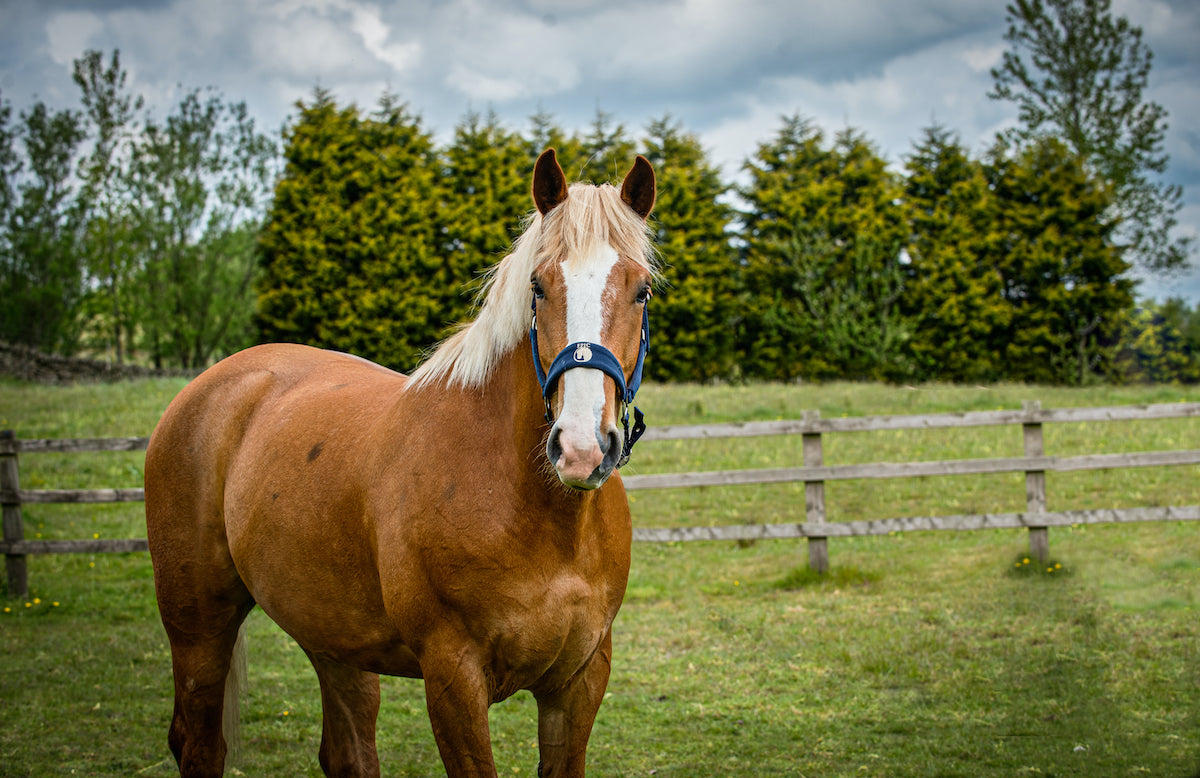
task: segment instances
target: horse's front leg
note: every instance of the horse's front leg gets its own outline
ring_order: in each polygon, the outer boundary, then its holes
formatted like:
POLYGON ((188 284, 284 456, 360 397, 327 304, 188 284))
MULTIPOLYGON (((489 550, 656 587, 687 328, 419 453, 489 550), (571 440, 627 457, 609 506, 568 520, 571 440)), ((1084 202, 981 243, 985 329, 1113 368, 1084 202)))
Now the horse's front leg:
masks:
POLYGON ((436 647, 432 643, 421 664, 425 686, 427 707, 434 735, 448 778, 493 778, 497 775, 492 752, 488 716, 489 694, 478 653, 468 643, 449 640, 436 647))
POLYGON ((571 679, 566 686, 549 692, 535 693, 539 712, 539 775, 543 778, 566 778, 584 775, 586 750, 592 727, 607 686, 611 668, 611 631, 609 631, 586 666, 571 679))

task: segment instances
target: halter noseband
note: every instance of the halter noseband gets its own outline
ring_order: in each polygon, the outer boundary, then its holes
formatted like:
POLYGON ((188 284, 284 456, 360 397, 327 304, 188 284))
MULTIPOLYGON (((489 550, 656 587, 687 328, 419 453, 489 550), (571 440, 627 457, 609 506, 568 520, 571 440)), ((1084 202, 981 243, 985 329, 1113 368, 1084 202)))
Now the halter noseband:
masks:
POLYGON ((554 391, 558 380, 567 370, 578 368, 590 368, 600 370, 614 380, 621 398, 623 409, 624 444, 617 468, 623 467, 628 461, 633 446, 646 429, 643 413, 637 408, 633 407, 634 423, 631 431, 629 421, 629 410, 642 380, 644 362, 649 342, 648 304, 644 304, 638 356, 628 384, 619 361, 612 352, 600 344, 583 341, 570 344, 555 357, 548 371, 543 370, 540 359, 537 332, 537 298, 535 294, 532 303, 533 316, 530 331, 533 361, 545 404, 545 417, 547 422, 554 422, 550 398, 554 391))

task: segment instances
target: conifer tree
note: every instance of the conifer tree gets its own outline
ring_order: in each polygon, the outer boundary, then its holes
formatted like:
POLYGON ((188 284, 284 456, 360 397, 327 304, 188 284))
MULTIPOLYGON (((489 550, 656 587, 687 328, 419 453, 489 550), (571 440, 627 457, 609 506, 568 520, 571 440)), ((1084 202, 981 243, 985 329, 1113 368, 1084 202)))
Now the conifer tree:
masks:
POLYGON ((823 133, 807 120, 789 116, 774 140, 760 145, 754 159, 745 165, 751 180, 741 195, 751 205, 744 217, 746 308, 739 346, 748 375, 774 379, 847 377, 900 379, 912 371, 906 348, 910 329, 898 306, 903 279, 898 260, 908 232, 898 203, 901 184, 861 134, 847 129, 826 147, 823 133))
POLYGON ((904 202, 911 229, 903 306, 912 320, 913 336, 911 347, 920 378, 961 382, 993 381, 1004 377, 1007 367, 1001 359, 1011 311, 1001 293, 1001 278, 995 267, 985 261, 985 248, 995 215, 996 205, 981 163, 972 159, 950 131, 937 125, 925 129, 924 136, 907 159, 904 202))
POLYGON ((1117 367, 1119 379, 1135 383, 1200 383, 1200 319, 1189 334, 1187 305, 1180 299, 1172 298, 1161 304, 1148 301, 1129 313, 1123 329, 1117 367))
POLYGON ((739 304, 739 271, 728 231, 735 210, 721 200, 728 188, 721 180, 720 171, 709 162, 697 137, 682 130, 668 115, 649 124, 644 154, 655 168, 658 192, 652 223, 665 267, 665 283, 656 289, 651 306, 652 315, 651 358, 647 363, 648 374, 655 379, 700 381, 731 376, 735 371, 734 330, 739 304))
POLYGON ((530 118, 531 125, 526 146, 527 156, 527 170, 531 172, 539 155, 548 148, 554 148, 561 166, 569 182, 588 180, 587 171, 590 152, 585 152, 584 144, 577 134, 568 135, 551 114, 545 111, 539 111, 530 118))
POLYGON ((446 266, 441 247, 433 142, 416 117, 393 97, 384 95, 376 112, 364 118, 354 106, 340 110, 328 92, 317 90, 311 104, 298 104, 299 116, 287 132, 284 169, 262 237, 263 271, 259 283, 259 329, 263 339, 296 341, 345 350, 399 369, 412 369, 422 352, 444 334, 448 322, 444 310, 446 266))
POLYGON ((589 130, 584 136, 577 133, 567 134, 548 113, 540 111, 531 118, 530 140, 527 147, 530 157, 530 169, 540 153, 547 148, 555 147, 559 161, 569 182, 582 181, 598 184, 619 182, 631 166, 636 152, 636 145, 628 136, 623 124, 613 125, 613 116, 598 109, 589 130))
POLYGON ((1045 138, 1016 151, 1000 142, 990 151, 986 169, 998 205, 983 260, 999 271, 1003 297, 1012 310, 1004 352, 1008 379, 1041 383, 1081 384, 1110 376, 1121 325, 1133 303, 1133 282, 1124 276, 1129 267, 1112 240, 1116 224, 1111 215, 1112 190, 1088 174, 1080 158, 1055 138, 1045 138))
POLYGON ((516 134, 505 129, 494 113, 483 119, 476 113, 468 113, 456 129, 453 143, 443 151, 444 168, 441 180, 443 208, 438 220, 444 225, 442 253, 447 263, 443 288, 446 292, 444 318, 452 321, 467 319, 471 310, 469 288, 482 272, 502 258, 520 232, 521 220, 532 208, 529 192, 530 163, 525 142, 516 134))
POLYGON ((633 163, 636 145, 627 135, 624 125, 617 123, 614 128, 612 115, 597 109, 589 132, 581 138, 583 152, 586 156, 578 180, 587 180, 597 184, 612 182, 620 182, 633 163))

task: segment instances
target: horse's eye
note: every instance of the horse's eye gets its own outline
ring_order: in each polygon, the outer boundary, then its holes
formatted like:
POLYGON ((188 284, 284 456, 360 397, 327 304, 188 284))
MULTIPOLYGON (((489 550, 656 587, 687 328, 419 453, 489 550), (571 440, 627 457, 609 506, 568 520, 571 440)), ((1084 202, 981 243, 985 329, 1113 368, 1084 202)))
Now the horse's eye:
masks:
POLYGON ((644 286, 638 293, 636 300, 638 303, 643 304, 647 302, 653 295, 649 286, 644 286))
POLYGON ((544 291, 540 284, 537 280, 531 280, 531 288, 534 295, 536 299, 543 299, 545 295, 544 291))

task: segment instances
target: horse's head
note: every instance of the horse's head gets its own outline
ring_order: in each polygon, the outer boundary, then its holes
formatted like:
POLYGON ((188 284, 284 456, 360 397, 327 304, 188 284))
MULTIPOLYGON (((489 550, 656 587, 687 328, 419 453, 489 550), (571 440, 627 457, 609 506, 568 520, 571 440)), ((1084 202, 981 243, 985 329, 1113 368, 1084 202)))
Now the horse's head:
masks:
POLYGON ((634 439, 628 424, 629 403, 640 381, 648 334, 647 303, 650 297, 653 275, 644 223, 655 201, 655 177, 651 165, 640 155, 619 188, 578 184, 569 187, 552 148, 538 158, 533 177, 533 199, 542 219, 539 260, 530 280, 534 319, 531 335, 536 369, 543 386, 548 420, 554 422, 545 448, 560 480, 569 487, 586 490, 599 487, 621 463, 634 439))

